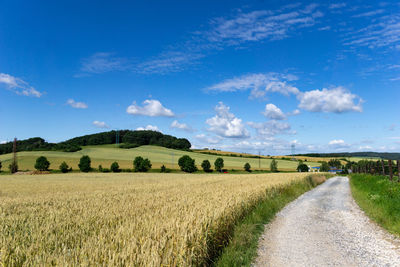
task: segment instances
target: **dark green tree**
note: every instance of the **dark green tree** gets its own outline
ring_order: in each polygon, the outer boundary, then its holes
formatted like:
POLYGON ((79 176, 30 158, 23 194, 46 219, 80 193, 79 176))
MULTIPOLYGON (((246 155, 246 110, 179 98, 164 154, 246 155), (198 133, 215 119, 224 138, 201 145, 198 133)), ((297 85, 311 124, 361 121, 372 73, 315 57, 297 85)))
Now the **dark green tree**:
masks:
POLYGON ((1 173, 2 164, 0 160, 0 171, 1 173))
POLYGON ((330 167, 328 163, 324 161, 323 160, 320 170, 322 172, 328 172, 330 169, 330 167))
POLYGON ((204 172, 212 172, 211 168, 211 164, 209 160, 204 160, 201 165, 202 168, 204 172))
POLYGON ((9 169, 11 173, 15 173, 18 172, 18 166, 17 162, 13 161, 9 166, 9 169))
POLYGON ((87 155, 85 155, 80 158, 80 163, 78 165, 79 169, 83 172, 89 172, 91 169, 91 160, 89 156, 87 155))
POLYGON ((164 165, 162 165, 160 171, 162 173, 168 172, 167 171, 166 166, 164 165))
POLYGON ((308 166, 305 164, 302 163, 298 165, 297 170, 299 172, 308 172, 309 170, 308 166))
POLYGON ((62 173, 66 173, 70 170, 68 164, 64 161, 60 164, 59 168, 62 173))
POLYGON ((110 167, 110 170, 115 173, 118 172, 122 171, 121 170, 119 167, 119 164, 117 162, 113 162, 110 167))
POLYGON ((220 157, 216 159, 214 163, 215 169, 217 171, 221 172, 223 167, 224 167, 224 162, 223 158, 220 157))
POLYGON ((144 159, 140 156, 139 156, 135 158, 133 162, 134 171, 137 172, 147 172, 150 168, 151 170, 152 165, 150 161, 146 158, 147 159, 144 159))
POLYGON ((270 170, 273 172, 278 172, 278 162, 274 159, 273 159, 270 164, 270 170))
POLYGON ((50 162, 48 161, 46 157, 42 156, 41 156, 36 159, 36 162, 34 167, 39 171, 48 171, 48 170, 50 166, 50 162))
POLYGON ((245 163, 244 168, 245 171, 250 172, 251 172, 251 165, 249 163, 245 163))
POLYGON ((195 160, 190 157, 191 156, 185 155, 178 159, 178 164, 180 167, 182 171, 190 173, 197 171, 197 167, 195 165, 195 160))
POLYGON ((334 167, 338 169, 340 169, 342 165, 340 161, 341 160, 335 159, 331 159, 328 163, 330 167, 334 167))

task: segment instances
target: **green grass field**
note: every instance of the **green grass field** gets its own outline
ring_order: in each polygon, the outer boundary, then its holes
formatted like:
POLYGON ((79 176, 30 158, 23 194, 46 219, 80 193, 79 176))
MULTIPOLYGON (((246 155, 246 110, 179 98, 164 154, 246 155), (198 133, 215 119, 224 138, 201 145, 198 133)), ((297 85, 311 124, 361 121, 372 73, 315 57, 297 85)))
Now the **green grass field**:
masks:
MULTIPOLYGON (((156 146, 143 146, 131 149, 123 149, 119 148, 115 145, 102 145, 100 146, 85 146, 81 151, 75 152, 43 151, 34 151, 18 152, 18 164, 20 170, 33 170, 36 158, 40 156, 46 156, 51 164, 50 169, 58 169, 59 165, 64 161, 74 169, 77 169, 79 160, 82 155, 90 155, 92 162, 92 167, 97 168, 100 163, 104 167, 108 168, 112 162, 117 161, 121 168, 132 168, 133 159, 137 156, 141 156, 150 159, 154 168, 159 168, 163 164, 168 168, 179 169, 177 164, 179 157, 186 154, 195 159, 200 170, 200 165, 203 160, 208 159, 212 165, 218 156, 170 149, 156 146)), ((238 157, 222 156, 226 169, 243 169, 244 163, 249 162, 253 170, 258 169, 259 164, 259 160, 255 158, 244 158, 238 157)), ((282 160, 278 160, 278 169, 284 171, 292 171, 296 169, 298 164, 296 161, 282 160)), ((12 159, 12 154, 0 155, 0 160, 3 165, 3 170, 6 170, 12 159)), ((261 159, 261 169, 269 170, 271 159, 261 159)), ((311 166, 319 166, 319 163, 310 161, 306 163, 311 166)))

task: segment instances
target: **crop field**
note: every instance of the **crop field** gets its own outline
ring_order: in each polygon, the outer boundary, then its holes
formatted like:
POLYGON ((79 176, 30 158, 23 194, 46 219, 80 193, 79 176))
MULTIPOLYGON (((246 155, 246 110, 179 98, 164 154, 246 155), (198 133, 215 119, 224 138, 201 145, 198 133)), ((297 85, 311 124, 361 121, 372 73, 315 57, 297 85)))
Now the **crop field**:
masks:
POLYGON ((307 173, 297 173, 238 175, 143 174, 135 173, 104 174, 102 173, 37 175, 0 175, 0 265, 11 266, 85 265, 106 266, 114 265, 143 266, 181 266, 202 265, 207 262, 216 246, 221 246, 222 241, 233 226, 245 213, 266 197, 266 189, 277 185, 286 184, 292 181, 303 179, 307 173))
MULTIPOLYGON (((81 151, 75 152, 43 151, 38 151, 18 152, 18 165, 21 170, 33 170, 36 158, 40 156, 46 156, 51 164, 50 168, 57 169, 61 162, 66 161, 68 165, 74 169, 78 168, 79 158, 83 155, 90 155, 92 162, 92 167, 97 168, 100 163, 104 167, 109 167, 112 162, 117 161, 121 168, 132 168, 133 159, 137 156, 145 157, 150 159, 154 168, 159 168, 164 164, 167 168, 178 169, 177 161, 181 156, 186 154, 195 159, 199 170, 202 160, 209 159, 212 165, 218 156, 170 149, 157 146, 143 146, 131 149, 123 149, 119 148, 114 145, 102 145, 100 146, 85 146, 81 151)), ((253 169, 258 169, 258 159, 254 158, 247 158, 223 156, 225 168, 230 169, 243 169, 244 163, 249 162, 253 169)), ((278 166, 279 170, 288 171, 294 171, 297 167, 298 163, 294 161, 284 160, 278 160, 278 166)), ((12 154, 0 155, 0 160, 3 164, 5 170, 11 162, 12 154)), ((261 159, 261 169, 269 170, 271 159, 261 159)), ((320 164, 316 162, 306 162, 311 166, 319 166, 320 164)))

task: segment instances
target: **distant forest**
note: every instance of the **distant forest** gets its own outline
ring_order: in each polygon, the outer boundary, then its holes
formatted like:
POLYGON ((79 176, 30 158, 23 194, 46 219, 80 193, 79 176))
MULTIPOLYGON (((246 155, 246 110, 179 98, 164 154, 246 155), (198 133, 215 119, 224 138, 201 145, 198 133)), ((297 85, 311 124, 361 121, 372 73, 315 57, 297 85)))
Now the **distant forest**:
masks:
MULTIPOLYGON (((73 138, 63 142, 57 143, 49 143, 39 137, 32 138, 24 140, 17 140, 17 151, 47 151, 51 150, 56 151, 73 152, 81 150, 81 146, 93 145, 114 144, 116 143, 117 131, 108 131, 110 132, 105 132, 82 136, 73 138)), ((186 138, 179 138, 169 135, 165 135, 156 131, 141 131, 121 130, 119 133, 119 143, 125 143, 120 147, 125 148, 130 148, 145 145, 155 145, 173 149, 190 150, 191 144, 186 138)), ((12 153, 13 148, 13 141, 0 145, 0 154, 12 153)))
POLYGON ((348 157, 359 157, 374 158, 378 158, 396 160, 400 160, 400 153, 396 153, 376 152, 345 152, 343 153, 319 153, 299 154, 295 155, 298 156, 319 157, 339 157, 343 158, 348 157))

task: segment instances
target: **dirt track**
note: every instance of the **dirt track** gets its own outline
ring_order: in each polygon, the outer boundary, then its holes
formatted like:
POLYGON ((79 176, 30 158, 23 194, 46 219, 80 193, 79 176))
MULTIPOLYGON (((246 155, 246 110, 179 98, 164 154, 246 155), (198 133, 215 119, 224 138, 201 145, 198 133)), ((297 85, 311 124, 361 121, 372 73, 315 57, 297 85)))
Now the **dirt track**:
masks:
POLYGON ((344 177, 335 177, 305 194, 278 213, 276 218, 266 229, 261 239, 255 266, 400 266, 400 241, 377 226, 368 219, 354 201, 351 195, 348 178, 344 177))

